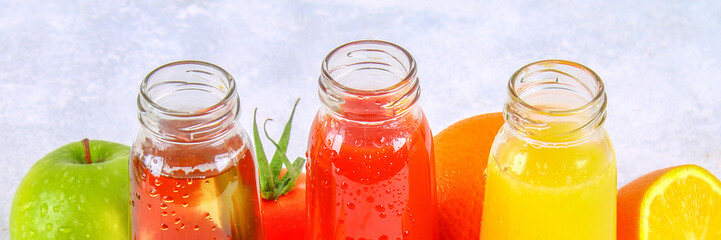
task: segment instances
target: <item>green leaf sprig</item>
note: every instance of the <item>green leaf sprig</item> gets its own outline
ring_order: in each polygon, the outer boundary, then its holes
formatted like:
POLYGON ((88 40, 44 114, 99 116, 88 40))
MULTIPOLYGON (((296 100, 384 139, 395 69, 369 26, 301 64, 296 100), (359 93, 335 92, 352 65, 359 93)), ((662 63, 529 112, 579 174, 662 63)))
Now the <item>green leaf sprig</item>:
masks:
POLYGON ((288 193, 295 187, 295 184, 301 172, 306 159, 302 157, 298 157, 291 163, 286 153, 290 139, 291 123, 298 103, 300 99, 296 99, 291 114, 287 122, 280 138, 277 142, 270 137, 267 131, 266 124, 273 119, 267 119, 264 121, 263 128, 265 136, 275 147, 276 149, 269 164, 262 144, 256 120, 257 108, 255 109, 253 119, 253 135, 259 171, 260 189, 261 197, 266 200, 272 200, 276 201, 279 197, 288 193), (281 177, 280 175, 284 164, 288 171, 281 177))

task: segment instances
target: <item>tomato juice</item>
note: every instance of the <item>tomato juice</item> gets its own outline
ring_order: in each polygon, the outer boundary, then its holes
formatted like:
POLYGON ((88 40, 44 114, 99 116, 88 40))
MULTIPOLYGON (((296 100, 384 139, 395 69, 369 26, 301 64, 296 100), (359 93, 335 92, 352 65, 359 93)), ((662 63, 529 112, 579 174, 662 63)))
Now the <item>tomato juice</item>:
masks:
POLYGON ((415 62, 408 52, 392 43, 370 40, 349 43, 332 51, 323 63, 319 92, 323 105, 316 115, 309 135, 306 193, 306 201, 309 223, 306 239, 374 240, 429 239, 438 239, 437 207, 432 135, 427 121, 417 101, 420 93, 418 79, 415 75, 415 62))

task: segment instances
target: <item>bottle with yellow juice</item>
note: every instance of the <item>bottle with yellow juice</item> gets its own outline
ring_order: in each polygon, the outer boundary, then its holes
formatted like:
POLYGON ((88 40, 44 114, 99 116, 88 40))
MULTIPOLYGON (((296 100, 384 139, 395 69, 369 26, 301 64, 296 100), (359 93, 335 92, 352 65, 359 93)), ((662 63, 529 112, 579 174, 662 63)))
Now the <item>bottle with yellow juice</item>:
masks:
POLYGON ((508 84, 509 95, 504 110, 505 124, 498 133, 492 147, 486 172, 486 187, 481 232, 481 240, 527 240, 560 239, 609 240, 616 239, 616 164, 614 151, 608 135, 603 126, 606 115, 606 96, 603 83, 596 73, 581 64, 560 60, 546 60, 529 64, 514 73, 508 84))

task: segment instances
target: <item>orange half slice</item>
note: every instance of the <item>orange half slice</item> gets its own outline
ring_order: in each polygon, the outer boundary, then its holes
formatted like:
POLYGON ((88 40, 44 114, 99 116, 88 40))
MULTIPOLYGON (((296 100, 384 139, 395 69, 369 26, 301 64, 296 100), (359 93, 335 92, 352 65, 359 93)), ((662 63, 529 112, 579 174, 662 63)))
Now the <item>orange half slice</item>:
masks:
POLYGON ((619 190, 618 197, 618 239, 647 240, 688 240, 721 239, 721 182, 705 169, 694 165, 685 165, 655 171, 645 175, 628 184, 619 190))

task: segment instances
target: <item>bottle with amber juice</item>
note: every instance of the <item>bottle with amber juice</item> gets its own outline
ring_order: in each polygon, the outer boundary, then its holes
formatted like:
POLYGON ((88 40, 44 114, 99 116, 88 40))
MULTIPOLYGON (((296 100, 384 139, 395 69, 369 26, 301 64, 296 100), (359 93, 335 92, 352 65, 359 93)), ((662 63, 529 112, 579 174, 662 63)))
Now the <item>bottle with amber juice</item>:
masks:
POLYGON ((309 137, 307 175, 307 208, 309 219, 308 239, 392 239, 438 239, 436 193, 431 132, 427 121, 418 103, 420 92, 415 60, 406 50, 394 44, 382 41, 365 40, 348 43, 330 52, 323 62, 321 75, 319 79, 319 94, 322 104, 312 125, 309 137))
POLYGON ((255 240, 264 239, 261 222, 256 164, 250 150, 251 146, 247 135, 237 121, 240 113, 239 102, 233 77, 220 67, 209 63, 197 61, 181 61, 167 64, 152 71, 142 82, 138 99, 138 116, 141 128, 132 147, 130 165, 132 224, 132 238, 136 240, 231 239, 255 240))
POLYGON ((616 238, 616 160, 610 139, 603 125, 606 115, 606 96, 603 83, 596 73, 581 64, 559 60, 547 60, 529 64, 515 72, 508 83, 508 97, 504 110, 505 124, 498 133, 492 146, 486 172, 486 183, 481 232, 481 240, 501 239, 507 240, 546 239, 562 239, 611 240, 616 238))

